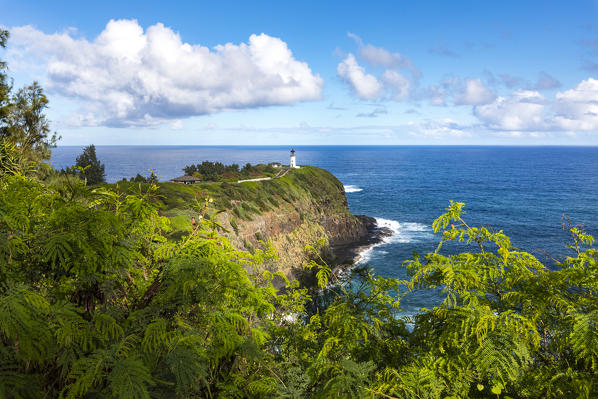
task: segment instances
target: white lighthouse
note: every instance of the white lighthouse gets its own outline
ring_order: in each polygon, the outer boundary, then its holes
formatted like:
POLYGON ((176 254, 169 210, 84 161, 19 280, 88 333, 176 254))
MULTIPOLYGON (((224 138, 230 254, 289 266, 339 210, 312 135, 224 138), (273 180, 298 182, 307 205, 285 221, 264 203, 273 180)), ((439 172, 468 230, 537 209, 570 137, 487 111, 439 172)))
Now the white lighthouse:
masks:
POLYGON ((294 149, 291 150, 290 159, 290 167, 293 168, 297 168, 296 162, 295 151, 294 149))

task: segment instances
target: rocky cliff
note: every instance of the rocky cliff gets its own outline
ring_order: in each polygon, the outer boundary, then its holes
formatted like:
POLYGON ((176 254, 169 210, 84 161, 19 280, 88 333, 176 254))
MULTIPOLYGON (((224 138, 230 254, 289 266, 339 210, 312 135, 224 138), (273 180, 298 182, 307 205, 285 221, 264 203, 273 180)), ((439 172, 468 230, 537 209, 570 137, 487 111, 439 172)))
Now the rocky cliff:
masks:
POLYGON ((321 169, 307 166, 300 169, 292 170, 283 177, 267 181, 236 183, 221 183, 183 186, 172 183, 163 184, 162 188, 167 208, 165 214, 173 219, 176 228, 187 230, 193 211, 188 205, 195 197, 202 198, 208 196, 214 198, 215 208, 225 210, 218 217, 219 222, 227 230, 223 234, 238 248, 251 251, 262 246, 261 241, 269 241, 279 254, 278 269, 293 278, 293 269, 301 267, 308 259, 304 249, 305 245, 312 244, 324 238, 329 244, 324 250, 324 254, 335 263, 351 263, 357 247, 368 244, 374 239, 375 221, 365 216, 355 216, 349 212, 343 184, 330 173, 321 169))

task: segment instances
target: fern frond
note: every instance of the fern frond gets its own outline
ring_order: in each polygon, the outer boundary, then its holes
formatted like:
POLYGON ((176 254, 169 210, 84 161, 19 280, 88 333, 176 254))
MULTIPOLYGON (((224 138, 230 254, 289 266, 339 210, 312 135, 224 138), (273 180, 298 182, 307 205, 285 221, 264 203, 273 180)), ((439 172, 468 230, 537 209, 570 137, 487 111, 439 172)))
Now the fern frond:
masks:
POLYGON ((112 397, 122 399, 150 399, 148 387, 155 385, 148 369, 140 359, 136 357, 128 357, 116 361, 107 377, 108 385, 112 393, 112 397))
POLYGON ((49 310, 49 305, 46 299, 34 292, 24 288, 20 288, 9 291, 8 295, 0 296, 0 332, 14 347, 15 355, 25 361, 43 361, 53 348, 53 339, 51 331, 43 324, 49 310))
POLYGON ((576 359, 595 372, 598 371, 598 311, 585 314, 576 314, 574 321, 573 328, 570 335, 570 340, 576 359))
POLYGON ((63 269, 68 268, 67 261, 72 253, 73 249, 70 242, 73 239, 69 233, 62 232, 60 233, 54 233, 50 235, 44 244, 44 255, 47 260, 51 262, 54 267, 60 266, 63 269))
POLYGON ((170 371, 174 374, 176 381, 176 389, 180 396, 184 396, 183 394, 188 392, 199 391, 202 382, 206 376, 208 371, 207 358, 206 353, 202 346, 204 340, 198 336, 192 335, 173 340, 165 359, 170 371))
POLYGON ((168 343, 167 340, 166 328, 167 326, 166 320, 162 319, 155 319, 147 326, 144 335, 142 342, 142 346, 143 350, 147 353, 153 352, 162 346, 164 346, 168 343))
POLYGON ((66 391, 66 399, 73 399, 81 397, 87 394, 92 388, 96 387, 102 383, 107 375, 107 370, 110 365, 111 357, 107 351, 102 350, 95 352, 89 356, 81 358, 74 363, 67 377, 70 380, 74 380, 71 384, 64 386, 63 395, 66 391))
POLYGON ((104 341, 110 341, 115 340, 121 337, 124 333, 123 329, 114 318, 107 314, 98 312, 94 314, 92 322, 96 330, 99 335, 98 337, 104 341))

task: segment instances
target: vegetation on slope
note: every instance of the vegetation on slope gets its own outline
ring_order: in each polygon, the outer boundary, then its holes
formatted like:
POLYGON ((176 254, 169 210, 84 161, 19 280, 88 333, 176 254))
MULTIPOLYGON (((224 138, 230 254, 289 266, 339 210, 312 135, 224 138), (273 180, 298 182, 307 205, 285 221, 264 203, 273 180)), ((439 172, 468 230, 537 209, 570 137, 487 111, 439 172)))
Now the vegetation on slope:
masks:
MULTIPOLYGON (((306 217, 306 210, 295 208, 301 203, 320 204, 327 207, 327 211, 341 215, 349 215, 346 205, 345 199, 342 195, 343 189, 342 184, 329 172, 315 167, 307 166, 300 169, 294 169, 282 177, 271 180, 256 182, 232 183, 225 182, 219 183, 207 183, 187 185, 178 183, 161 183, 157 190, 158 206, 162 215, 171 218, 173 225, 172 236, 177 237, 189 233, 191 229, 190 217, 195 216, 197 205, 206 197, 212 198, 214 209, 230 211, 235 219, 247 221, 264 212, 275 211, 285 207, 290 207, 306 217)), ((150 185, 131 182, 122 181, 117 183, 118 189, 126 191, 136 186, 146 190, 150 185)), ((322 209, 315 209, 316 213, 322 209)))
MULTIPOLYGON (((272 288, 273 275, 260 266, 276 254, 257 250, 255 254, 239 251, 216 233, 208 201, 201 205, 201 221, 193 232, 177 241, 167 240, 169 220, 159 215, 155 203, 156 189, 126 193, 86 185, 69 175, 60 184, 46 185, 17 174, 0 179, 0 281, 0 351, 2 355, 0 374, 0 397, 116 397, 121 398, 166 397, 395 397, 399 398, 494 397, 528 398, 545 397, 593 397, 598 391, 596 375, 598 364, 598 299, 598 251, 581 248, 593 239, 572 227, 572 256, 552 272, 529 254, 517 251, 502 232, 491 233, 484 228, 469 227, 462 218, 462 204, 454 204, 433 224, 445 241, 462 240, 472 243, 472 252, 446 256, 439 250, 406 263, 414 276, 407 282, 364 273, 361 288, 351 291, 330 289, 331 305, 313 313, 307 288, 290 281, 282 292, 272 288), (442 304, 415 317, 412 329, 401 315, 400 298, 414 288, 429 289, 440 286, 446 295, 442 304)), ((333 278, 326 263, 312 261, 307 267, 315 268, 321 289, 333 278)))
MULTIPOLYGON (((171 398, 547 398, 593 398, 598 396, 598 251, 592 247, 594 239, 576 227, 571 227, 571 255, 551 271, 531 255, 514 248, 505 233, 469 226, 463 218, 463 203, 452 203, 432 226, 443 239, 435 251, 405 263, 412 276, 409 282, 378 276, 371 270, 361 271, 360 286, 348 290, 337 284, 329 266, 318 257, 318 246, 305 248, 315 256, 305 267, 316 271, 317 283, 330 300, 327 308, 309 306, 316 300, 296 281, 287 281, 283 291, 272 287, 273 274, 261 266, 277 256, 271 251, 242 252, 232 247, 226 238, 218 235, 210 198, 196 202, 197 226, 180 238, 170 236, 170 220, 160 215, 160 208, 182 200, 181 193, 193 200, 201 187, 163 185, 161 193, 155 184, 124 187, 90 186, 73 175, 47 177, 42 165, 51 139, 42 123, 40 131, 23 128, 16 137, 0 137, 0 398, 171 398), (402 317, 400 300, 414 289, 441 289, 445 300, 411 319, 402 317), (456 240, 466 243, 470 252, 443 254, 443 243, 456 240), (39 139, 40 146, 31 146, 19 138, 30 133, 39 139)), ((326 197, 331 179, 315 182, 324 172, 306 167, 279 180, 284 184, 270 188, 273 199, 283 201, 311 193, 326 197)), ((222 206, 234 206, 226 185, 217 185, 213 194, 222 206)), ((251 183, 233 194, 256 202, 260 198, 251 183)), ((0 132, 15 131, 10 119, 0 117, 0 132)), ((29 107, 9 100, 9 107, 29 107)), ((0 46, 7 36, 0 31, 0 46)), ((20 115, 21 109, 7 111, 20 115)))

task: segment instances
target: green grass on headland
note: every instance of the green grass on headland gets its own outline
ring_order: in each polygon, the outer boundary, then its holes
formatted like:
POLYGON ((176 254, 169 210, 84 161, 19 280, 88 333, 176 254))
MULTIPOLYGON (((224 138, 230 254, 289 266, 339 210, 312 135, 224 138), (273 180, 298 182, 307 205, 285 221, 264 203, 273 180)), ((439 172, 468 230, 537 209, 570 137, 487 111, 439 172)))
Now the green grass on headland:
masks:
MULTIPOLYGON (((344 214, 348 213, 343 193, 342 183, 328 171, 312 166, 305 166, 300 169, 293 169, 283 177, 265 181, 236 183, 237 182, 225 182, 217 183, 209 182, 189 185, 169 182, 159 183, 158 198, 161 213, 170 218, 174 234, 190 230, 190 219, 194 215, 193 204, 197 201, 201 202, 207 197, 213 198, 214 209, 231 212, 235 218, 243 220, 250 220, 256 215, 264 212, 273 211, 285 206, 296 206, 300 203, 310 203, 315 204, 315 212, 321 211, 320 207, 325 206, 328 211, 344 214)), ((121 191, 126 191, 141 184, 143 189, 147 183, 138 183, 122 181, 117 183, 121 191)))

